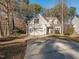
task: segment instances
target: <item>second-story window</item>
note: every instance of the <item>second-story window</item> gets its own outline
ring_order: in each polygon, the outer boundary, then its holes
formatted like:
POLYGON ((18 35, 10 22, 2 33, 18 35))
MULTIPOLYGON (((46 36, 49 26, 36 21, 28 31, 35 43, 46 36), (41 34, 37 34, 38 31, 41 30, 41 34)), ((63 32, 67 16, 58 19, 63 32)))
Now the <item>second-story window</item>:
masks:
POLYGON ((34 19, 34 23, 38 23, 37 24, 39 23, 39 19, 34 19))

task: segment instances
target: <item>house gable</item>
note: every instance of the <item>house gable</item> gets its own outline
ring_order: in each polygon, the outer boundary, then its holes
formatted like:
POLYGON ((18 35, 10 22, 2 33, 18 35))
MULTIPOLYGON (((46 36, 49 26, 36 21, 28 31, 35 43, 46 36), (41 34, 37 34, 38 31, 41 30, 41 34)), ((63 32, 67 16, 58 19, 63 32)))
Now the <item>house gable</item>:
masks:
POLYGON ((58 17, 50 17, 48 22, 50 22, 48 23, 55 26, 56 25, 61 25, 60 21, 56 18, 58 17))
POLYGON ((51 25, 45 20, 45 19, 42 15, 38 14, 36 17, 32 18, 32 21, 31 19, 30 24, 35 25, 33 24, 38 25, 45 25, 47 27, 51 25))
POLYGON ((79 35, 79 19, 76 15, 72 20, 72 23, 75 33, 78 33, 79 35))
POLYGON ((77 24, 79 23, 79 18, 75 16, 72 20, 72 25, 77 24))

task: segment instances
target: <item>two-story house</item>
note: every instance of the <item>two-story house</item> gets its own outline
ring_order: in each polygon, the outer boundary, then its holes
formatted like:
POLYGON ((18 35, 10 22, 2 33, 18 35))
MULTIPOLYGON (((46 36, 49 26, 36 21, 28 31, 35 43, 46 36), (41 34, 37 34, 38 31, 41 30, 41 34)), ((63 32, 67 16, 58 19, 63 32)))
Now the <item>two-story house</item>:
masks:
POLYGON ((41 35, 52 34, 50 33, 54 34, 57 33, 61 33, 61 24, 59 20, 58 21, 57 17, 44 17, 40 14, 37 15, 30 20, 28 26, 28 31, 29 35, 41 35))

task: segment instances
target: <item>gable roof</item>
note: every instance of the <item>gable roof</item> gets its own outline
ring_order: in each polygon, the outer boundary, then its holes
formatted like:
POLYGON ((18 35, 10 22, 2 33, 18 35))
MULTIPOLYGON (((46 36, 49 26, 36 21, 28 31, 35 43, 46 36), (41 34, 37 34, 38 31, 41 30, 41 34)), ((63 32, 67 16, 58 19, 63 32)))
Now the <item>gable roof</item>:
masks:
POLYGON ((58 24, 59 26, 61 24, 57 17, 46 17, 47 22, 51 25, 51 24, 56 25, 58 24))
POLYGON ((44 23, 48 28, 50 25, 46 20, 46 19, 40 14, 38 14, 37 17, 38 18, 43 22, 44 22, 44 23))
POLYGON ((72 24, 79 24, 79 17, 75 16, 72 20, 72 24))

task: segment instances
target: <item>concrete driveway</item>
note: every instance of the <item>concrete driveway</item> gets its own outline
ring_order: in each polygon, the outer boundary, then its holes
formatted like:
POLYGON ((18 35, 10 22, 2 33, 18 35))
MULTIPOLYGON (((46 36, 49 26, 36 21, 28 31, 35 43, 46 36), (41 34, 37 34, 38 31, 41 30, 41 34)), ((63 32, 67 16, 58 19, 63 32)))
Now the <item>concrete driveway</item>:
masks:
POLYGON ((70 41, 65 40, 61 40, 57 38, 53 37, 49 37, 43 40, 42 39, 40 40, 36 39, 38 40, 31 40, 27 42, 27 47, 26 54, 24 59, 79 59, 79 43, 77 42, 76 42, 69 40, 70 41))

